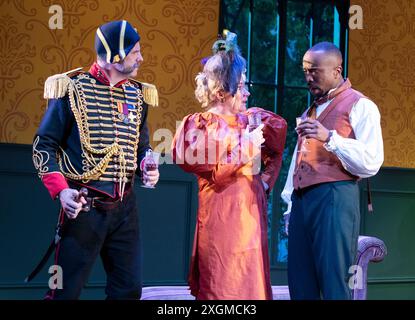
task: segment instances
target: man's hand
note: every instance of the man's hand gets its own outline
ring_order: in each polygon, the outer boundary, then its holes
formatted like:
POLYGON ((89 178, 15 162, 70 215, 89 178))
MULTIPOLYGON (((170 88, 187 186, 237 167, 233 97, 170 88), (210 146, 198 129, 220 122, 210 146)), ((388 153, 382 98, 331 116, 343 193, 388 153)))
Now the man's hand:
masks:
POLYGON ((290 215, 291 214, 287 214, 283 216, 284 218, 284 230, 287 236, 288 236, 289 223, 290 215))
POLYGON ((143 172, 143 176, 142 179, 144 184, 151 186, 155 186, 157 183, 159 179, 159 172, 158 168, 154 170, 149 171, 148 172, 144 166, 143 172))
POLYGON ((296 128, 297 133, 302 137, 309 138, 313 138, 322 142, 328 142, 329 134, 329 130, 322 125, 319 121, 312 119, 308 118, 302 122, 296 128))
POLYGON ((79 193, 78 191, 74 189, 66 188, 60 192, 59 197, 61 204, 62 207, 65 213, 69 219, 75 219, 81 210, 83 205, 87 204, 86 200, 83 196, 79 197, 79 193))

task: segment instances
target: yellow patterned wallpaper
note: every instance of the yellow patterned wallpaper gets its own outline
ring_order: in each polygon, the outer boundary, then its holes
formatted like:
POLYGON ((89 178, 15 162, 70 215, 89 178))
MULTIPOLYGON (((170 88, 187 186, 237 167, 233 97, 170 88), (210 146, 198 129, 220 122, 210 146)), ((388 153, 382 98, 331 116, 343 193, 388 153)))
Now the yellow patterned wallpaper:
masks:
POLYGON ((150 110, 150 127, 151 133, 157 128, 166 128, 174 132, 177 120, 181 120, 185 114, 199 110, 200 106, 194 98, 194 77, 199 70, 201 58, 211 53, 211 46, 217 35, 218 25, 219 0, 64 0, 0 0, 0 142, 31 144, 33 136, 45 110, 46 103, 43 99, 43 83, 48 76, 82 66, 86 71, 95 58, 94 47, 94 36, 97 26, 107 21, 125 19, 132 23, 138 30, 141 36, 141 44, 144 61, 136 79, 155 84, 159 88, 160 106, 150 110), (53 13, 49 14, 49 8, 53 5, 60 5, 63 12, 63 30, 53 30, 49 29, 49 20, 53 13))
POLYGON ((385 159, 384 166, 415 168, 415 0, 351 0, 352 4, 360 5, 363 10, 363 30, 350 30, 349 41, 349 75, 353 85, 377 103, 381 113, 385 152, 385 159))
MULTIPOLYGON (((0 0, 0 142, 21 143, 30 144, 46 106, 42 97, 43 83, 47 76, 81 66, 87 68, 95 59, 93 46, 95 27, 104 22, 117 19, 126 19, 133 23, 140 31, 144 61, 137 78, 158 85, 161 107, 152 109, 150 115, 150 131, 164 127, 174 132, 177 121, 187 114, 199 110, 199 105, 194 98, 193 92, 195 75, 200 68, 200 58, 210 54, 210 46, 216 37, 218 26, 219 0, 98 0, 0 0), (56 4, 63 8, 63 30, 49 30, 49 7, 56 4)), ((363 30, 350 30, 349 45, 349 75, 354 86, 376 102, 381 110, 385 150, 385 166, 415 168, 415 101, 413 97, 415 89, 415 2, 411 0, 352 0, 351 4, 361 5, 363 12, 363 30)))

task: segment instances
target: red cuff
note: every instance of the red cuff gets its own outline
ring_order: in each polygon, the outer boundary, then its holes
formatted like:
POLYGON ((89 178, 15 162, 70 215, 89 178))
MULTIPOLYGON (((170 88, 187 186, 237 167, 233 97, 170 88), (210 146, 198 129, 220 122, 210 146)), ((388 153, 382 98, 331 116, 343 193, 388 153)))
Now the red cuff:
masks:
POLYGON ((145 158, 145 157, 141 160, 140 165, 141 166, 139 166, 141 171, 145 170, 144 169, 145 160, 144 162, 145 158))
POLYGON ((53 199, 57 199, 56 198, 63 189, 69 188, 69 187, 65 178, 61 173, 57 172, 54 172, 46 174, 42 177, 42 181, 45 186, 49 192, 52 198, 53 199))

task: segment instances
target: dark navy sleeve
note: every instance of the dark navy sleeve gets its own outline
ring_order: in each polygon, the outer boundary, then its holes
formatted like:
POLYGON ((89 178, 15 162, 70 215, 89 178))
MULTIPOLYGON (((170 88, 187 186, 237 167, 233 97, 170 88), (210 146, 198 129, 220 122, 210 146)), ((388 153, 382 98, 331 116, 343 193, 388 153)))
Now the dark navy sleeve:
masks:
POLYGON ((33 147, 33 162, 39 176, 53 199, 64 189, 68 187, 66 180, 60 170, 57 159, 57 154, 61 146, 64 147, 71 127, 74 122, 74 118, 69 106, 69 100, 67 96, 59 99, 49 99, 47 109, 42 119, 39 127, 34 138, 33 147))

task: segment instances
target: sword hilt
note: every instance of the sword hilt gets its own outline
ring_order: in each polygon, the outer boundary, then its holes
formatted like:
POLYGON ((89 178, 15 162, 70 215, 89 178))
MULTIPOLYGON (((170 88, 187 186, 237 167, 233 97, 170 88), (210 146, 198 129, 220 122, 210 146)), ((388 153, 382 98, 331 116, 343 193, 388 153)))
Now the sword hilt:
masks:
POLYGON ((87 198, 88 194, 88 189, 84 187, 82 187, 79 192, 77 199, 78 203, 79 202, 81 197, 84 197, 87 202, 87 203, 82 206, 82 211, 88 212, 90 209, 90 203, 89 203, 87 198))

